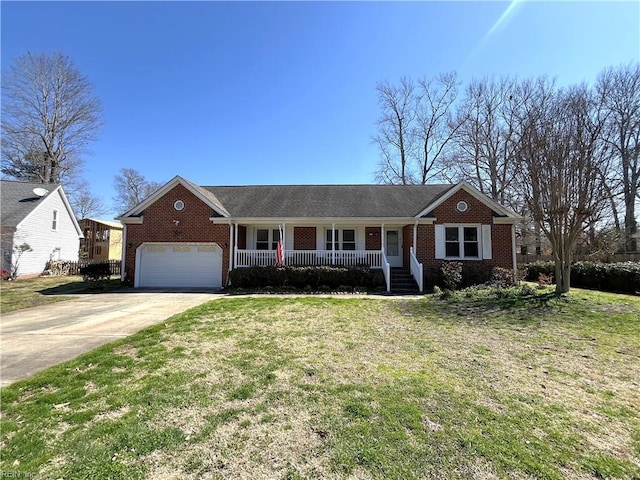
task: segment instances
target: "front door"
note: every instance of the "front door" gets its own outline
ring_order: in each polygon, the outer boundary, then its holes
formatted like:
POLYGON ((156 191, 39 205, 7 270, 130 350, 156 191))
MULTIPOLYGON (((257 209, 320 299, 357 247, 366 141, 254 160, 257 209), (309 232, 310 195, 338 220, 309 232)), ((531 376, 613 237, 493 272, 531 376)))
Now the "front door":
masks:
POLYGON ((388 261, 391 267, 403 267, 402 248, 401 230, 389 229, 391 230, 386 230, 385 239, 385 253, 388 261))

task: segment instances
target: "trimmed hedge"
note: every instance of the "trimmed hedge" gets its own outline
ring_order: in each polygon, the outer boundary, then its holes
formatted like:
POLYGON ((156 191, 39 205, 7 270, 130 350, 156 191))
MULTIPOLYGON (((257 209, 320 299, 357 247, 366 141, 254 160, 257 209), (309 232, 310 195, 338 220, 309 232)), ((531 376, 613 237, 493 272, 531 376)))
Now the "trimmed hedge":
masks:
MULTIPOLYGON (((491 282, 493 278, 494 267, 481 265, 469 265, 462 262, 462 278, 458 288, 465 288, 471 286, 485 284, 491 282)), ((425 288, 432 288, 436 286, 443 288, 446 287, 443 276, 441 267, 424 267, 425 288)))
POLYGON ((94 263, 86 265, 80 268, 80 273, 83 277, 85 281, 101 281, 108 280, 112 274, 109 262, 102 262, 100 263, 94 263))
POLYGON ((230 272, 231 287, 239 288, 291 287, 301 289, 311 289, 315 290, 334 289, 345 286, 356 287, 362 287, 372 290, 376 288, 385 286, 384 276, 381 270, 373 270, 368 267, 341 267, 319 266, 295 267, 277 267, 273 266, 263 267, 257 267, 236 268, 230 272))
MULTIPOLYGON (((573 262, 571 270, 571 287, 582 288, 613 292, 640 293, 640 262, 623 262, 613 263, 591 262, 573 262)), ((555 264, 551 261, 546 262, 535 262, 527 265, 527 280, 538 281, 540 273, 551 276, 555 276, 555 264)))

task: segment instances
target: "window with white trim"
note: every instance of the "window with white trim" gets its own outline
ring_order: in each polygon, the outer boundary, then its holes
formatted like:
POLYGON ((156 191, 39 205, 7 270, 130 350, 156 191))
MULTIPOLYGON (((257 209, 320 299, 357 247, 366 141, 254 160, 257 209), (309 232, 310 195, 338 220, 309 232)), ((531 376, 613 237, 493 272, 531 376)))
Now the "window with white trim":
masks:
MULTIPOLYGON (((335 239, 333 242, 334 246, 333 250, 345 250, 356 251, 356 233, 355 229, 335 229, 335 239)), ((326 237, 325 250, 332 250, 332 242, 334 230, 330 229, 326 229, 326 237)))
POLYGON ((280 233, 279 229, 256 229, 256 250, 277 250, 277 244, 280 240, 280 233))
POLYGON ((52 224, 51 229, 53 230, 57 230, 58 216, 58 212, 57 210, 53 210, 52 219, 52 224))
POLYGON ((342 239, 343 237, 342 246, 342 250, 347 250, 356 251, 356 237, 354 229, 346 229, 342 231, 342 239))
POLYGON ((469 226, 460 225, 456 226, 444 226, 445 258, 468 259, 476 259, 480 258, 481 247, 480 244, 480 226, 469 226))

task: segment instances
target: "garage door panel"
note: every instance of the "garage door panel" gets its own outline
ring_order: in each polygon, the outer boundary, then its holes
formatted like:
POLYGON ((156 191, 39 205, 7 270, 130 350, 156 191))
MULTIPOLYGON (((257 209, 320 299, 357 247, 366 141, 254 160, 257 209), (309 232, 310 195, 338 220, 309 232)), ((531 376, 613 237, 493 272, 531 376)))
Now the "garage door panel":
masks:
POLYGON ((141 246, 139 261, 139 287, 195 287, 218 288, 222 287, 222 249, 215 244, 153 244, 141 246))

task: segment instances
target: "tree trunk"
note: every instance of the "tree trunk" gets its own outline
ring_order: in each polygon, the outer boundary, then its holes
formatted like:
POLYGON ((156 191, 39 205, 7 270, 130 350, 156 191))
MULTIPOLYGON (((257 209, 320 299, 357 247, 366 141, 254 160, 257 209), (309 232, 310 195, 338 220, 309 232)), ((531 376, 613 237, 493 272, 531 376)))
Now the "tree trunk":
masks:
POLYGON ((556 283, 556 287, 555 291, 557 295, 558 294, 568 293, 570 290, 571 262, 563 262, 562 260, 556 259, 555 266, 556 283))
POLYGON ((628 252, 636 252, 636 241, 634 237, 633 239, 633 234, 636 233, 637 227, 635 217, 634 218, 635 213, 634 204, 635 198, 626 205, 625 226, 625 250, 628 252))

